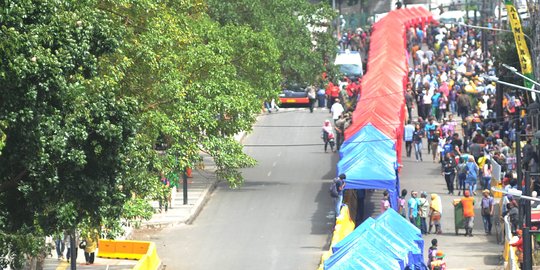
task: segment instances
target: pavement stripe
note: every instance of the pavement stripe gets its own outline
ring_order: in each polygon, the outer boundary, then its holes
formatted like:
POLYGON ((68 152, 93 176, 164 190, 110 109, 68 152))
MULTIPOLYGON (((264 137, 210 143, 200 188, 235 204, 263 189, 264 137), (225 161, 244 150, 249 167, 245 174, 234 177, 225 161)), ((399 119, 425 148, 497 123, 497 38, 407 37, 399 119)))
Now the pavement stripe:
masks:
POLYGON ((57 266, 56 270, 63 270, 67 269, 70 264, 66 262, 62 262, 57 266))

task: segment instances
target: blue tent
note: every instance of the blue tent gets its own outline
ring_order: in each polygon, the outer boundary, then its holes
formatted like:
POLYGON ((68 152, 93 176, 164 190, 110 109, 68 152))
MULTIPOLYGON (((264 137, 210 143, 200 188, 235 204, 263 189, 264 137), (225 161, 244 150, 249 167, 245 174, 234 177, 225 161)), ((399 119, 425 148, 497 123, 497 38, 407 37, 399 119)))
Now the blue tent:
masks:
POLYGON ((417 245, 420 250, 424 250, 424 241, 422 237, 421 231, 415 226, 409 222, 401 222, 405 219, 395 211, 390 211, 388 210, 376 218, 376 222, 378 226, 384 227, 390 230, 394 230, 394 232, 404 238, 408 238, 414 241, 417 245), (400 228, 397 231, 396 228, 400 228))
POLYGON ((390 255, 382 252, 381 250, 371 245, 366 241, 358 244, 357 248, 362 250, 359 252, 350 252, 346 253, 341 257, 331 263, 327 260, 325 262, 324 269, 340 270, 361 269, 379 270, 402 269, 402 267, 398 261, 390 255))
POLYGON ((423 262, 423 241, 420 235, 420 231, 393 210, 389 210, 376 219, 370 218, 366 220, 349 235, 332 247, 333 255, 325 261, 325 269, 404 269, 407 267, 410 269, 426 269, 423 262), (362 266, 374 264, 378 264, 377 268, 373 266, 366 268, 362 266), (392 267, 381 262, 391 262, 392 267), (361 256, 361 254, 370 254, 370 256, 361 256))
POLYGON ((352 232, 344 238, 339 242, 335 244, 332 248, 332 252, 335 254, 339 250, 343 248, 347 249, 351 247, 359 241, 360 241, 360 237, 359 236, 366 230, 370 228, 375 223, 375 219, 374 219, 370 217, 363 222, 352 232))
POLYGON ((395 188, 397 158, 393 140, 391 140, 371 125, 368 125, 363 128, 348 141, 349 148, 340 150, 340 153, 344 155, 338 163, 338 174, 345 173, 347 176, 345 189, 391 189, 395 188))
POLYGON ((340 151, 341 159, 338 163, 337 167, 338 175, 343 173, 347 175, 345 189, 387 189, 390 194, 390 202, 393 208, 397 210, 398 184, 396 171, 397 165, 397 160, 395 148, 395 142, 382 133, 369 123, 361 129, 344 143, 340 151))

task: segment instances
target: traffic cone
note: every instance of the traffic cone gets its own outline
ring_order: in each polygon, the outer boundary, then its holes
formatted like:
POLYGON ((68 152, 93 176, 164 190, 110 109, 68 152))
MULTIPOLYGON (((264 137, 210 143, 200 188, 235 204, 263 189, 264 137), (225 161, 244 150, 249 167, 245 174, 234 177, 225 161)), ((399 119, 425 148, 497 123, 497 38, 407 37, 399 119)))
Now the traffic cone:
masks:
POLYGON ((192 178, 192 169, 189 167, 187 167, 186 170, 186 174, 188 178, 192 178))

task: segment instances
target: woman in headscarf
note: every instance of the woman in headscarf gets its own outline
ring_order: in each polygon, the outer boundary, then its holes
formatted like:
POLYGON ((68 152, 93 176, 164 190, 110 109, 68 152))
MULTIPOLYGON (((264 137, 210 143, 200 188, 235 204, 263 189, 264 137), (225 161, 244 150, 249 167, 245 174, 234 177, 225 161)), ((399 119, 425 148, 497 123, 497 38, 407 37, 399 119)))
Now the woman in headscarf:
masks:
POLYGON ((331 151, 334 151, 334 144, 335 144, 333 128, 329 120, 325 120, 325 121, 322 128, 322 134, 321 136, 325 144, 324 147, 325 152, 327 152, 327 149, 329 143, 330 145, 331 151))
POLYGON ((429 213, 430 219, 430 223, 428 233, 431 233, 431 229, 434 224, 435 228, 435 232, 438 234, 442 234, 440 219, 441 221, 442 211, 442 204, 440 196, 436 194, 431 194, 430 215, 429 213))

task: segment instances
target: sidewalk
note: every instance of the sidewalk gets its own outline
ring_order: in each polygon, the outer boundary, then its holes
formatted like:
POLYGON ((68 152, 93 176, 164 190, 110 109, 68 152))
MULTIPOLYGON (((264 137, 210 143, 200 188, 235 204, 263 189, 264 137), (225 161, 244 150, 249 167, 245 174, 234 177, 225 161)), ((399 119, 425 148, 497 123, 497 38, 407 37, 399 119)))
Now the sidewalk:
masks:
POLYGON ((155 210, 155 213, 150 220, 143 221, 141 228, 160 228, 184 223, 189 224, 195 219, 205 205, 207 199, 216 186, 217 180, 214 172, 216 168, 215 164, 209 155, 202 155, 204 167, 202 170, 193 170, 192 178, 188 178, 187 199, 187 204, 184 204, 183 195, 183 188, 181 183, 178 189, 172 188, 172 204, 166 212, 164 208, 160 213, 158 200, 150 203, 155 210))
MULTIPOLYGON (((155 229, 182 224, 191 224, 203 208, 215 187, 218 181, 215 175, 216 166, 213 160, 209 155, 201 154, 203 159, 204 168, 193 170, 192 178, 188 178, 187 199, 187 204, 183 204, 183 190, 181 185, 177 190, 173 188, 172 199, 172 206, 166 211, 159 212, 159 205, 158 201, 151 201, 150 203, 155 210, 155 213, 150 220, 142 222, 141 229, 155 229)), ((108 269, 112 270, 125 269, 132 269, 138 261, 135 260, 106 259, 97 257, 99 249, 96 252, 96 257, 93 265, 86 265, 83 250, 78 248, 77 269, 108 269)), ((57 260, 55 250, 52 251, 53 256, 48 256, 45 260, 44 270, 57 270, 70 269, 70 264, 65 260, 57 260)), ((233 137, 241 143, 245 135, 244 131, 233 137)), ((128 227, 125 238, 131 239, 134 231, 128 227)))
MULTIPOLYGON (((159 228, 181 224, 191 224, 200 212, 206 203, 209 197, 215 188, 218 181, 215 175, 216 166, 212 158, 206 154, 201 154, 203 159, 204 169, 193 170, 192 178, 188 178, 187 198, 187 205, 183 201, 183 190, 182 185, 177 189, 173 188, 172 199, 172 206, 166 211, 159 212, 159 205, 158 201, 152 201, 151 204, 156 212, 151 219, 142 223, 142 228, 159 228)), ((234 136, 235 141, 241 142, 247 133, 242 132, 234 136)))
MULTIPOLYGON (((462 198, 462 196, 447 194, 446 184, 441 172, 441 164, 432 162, 431 155, 427 155, 427 147, 423 147, 423 151, 424 162, 416 162, 414 156, 414 149, 411 157, 406 157, 404 148, 402 152, 402 160, 403 166, 400 176, 400 187, 408 190, 407 200, 409 199, 411 190, 420 191, 427 191, 429 200, 429 194, 434 193, 438 194, 441 198, 443 207, 443 212, 441 221, 443 233, 441 235, 433 234, 424 235, 424 254, 426 254, 433 238, 437 238, 439 249, 446 253, 445 259, 449 269, 503 269, 502 261, 503 247, 502 245, 497 244, 495 233, 488 235, 484 234, 483 224, 479 206, 482 196, 481 191, 477 191, 475 209, 474 229, 473 231, 474 237, 464 237, 464 229, 459 229, 456 236, 453 200, 462 198)), ((457 117, 458 124, 455 131, 461 135, 461 119, 457 117)), ((416 110, 414 110, 412 115, 416 115, 416 110)))

